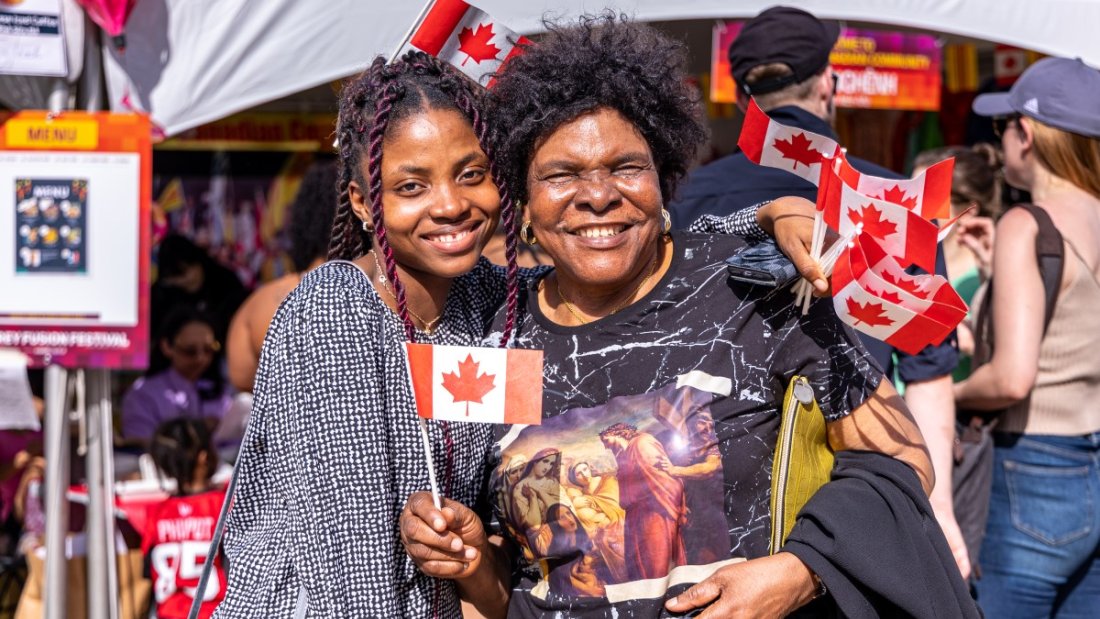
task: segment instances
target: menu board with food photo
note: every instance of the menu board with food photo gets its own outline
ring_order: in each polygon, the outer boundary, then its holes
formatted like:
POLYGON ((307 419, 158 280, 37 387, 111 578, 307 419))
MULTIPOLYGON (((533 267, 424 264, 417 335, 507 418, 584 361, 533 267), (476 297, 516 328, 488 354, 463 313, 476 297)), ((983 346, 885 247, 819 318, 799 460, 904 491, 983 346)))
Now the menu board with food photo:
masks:
POLYGON ((16 249, 15 264, 17 273, 85 273, 87 269, 87 223, 88 179, 41 179, 17 178, 15 182, 16 206, 16 249))

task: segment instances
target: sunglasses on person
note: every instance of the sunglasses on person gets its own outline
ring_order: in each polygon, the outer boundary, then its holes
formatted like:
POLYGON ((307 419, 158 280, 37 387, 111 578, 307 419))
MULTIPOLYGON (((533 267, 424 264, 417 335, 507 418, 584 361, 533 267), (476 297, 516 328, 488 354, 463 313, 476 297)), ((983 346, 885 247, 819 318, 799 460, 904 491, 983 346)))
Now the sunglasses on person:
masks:
POLYGON ((1013 115, 994 117, 992 119, 993 132, 998 139, 1002 139, 1005 132, 1009 127, 1017 123, 1020 117, 1020 114, 1011 114, 1013 115))

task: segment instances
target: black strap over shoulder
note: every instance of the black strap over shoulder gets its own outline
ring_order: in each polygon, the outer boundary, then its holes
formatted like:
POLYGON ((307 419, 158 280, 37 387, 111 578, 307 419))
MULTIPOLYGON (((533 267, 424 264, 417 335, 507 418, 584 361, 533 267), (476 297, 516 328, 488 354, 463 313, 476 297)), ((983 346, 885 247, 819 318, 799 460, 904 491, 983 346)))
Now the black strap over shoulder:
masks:
POLYGON ((1044 209, 1034 204, 1020 204, 1019 207, 1028 211, 1038 223, 1038 235, 1036 239, 1036 255, 1045 292, 1045 301, 1044 334, 1052 319, 1056 301, 1060 290, 1064 264, 1064 247, 1063 238, 1044 209))

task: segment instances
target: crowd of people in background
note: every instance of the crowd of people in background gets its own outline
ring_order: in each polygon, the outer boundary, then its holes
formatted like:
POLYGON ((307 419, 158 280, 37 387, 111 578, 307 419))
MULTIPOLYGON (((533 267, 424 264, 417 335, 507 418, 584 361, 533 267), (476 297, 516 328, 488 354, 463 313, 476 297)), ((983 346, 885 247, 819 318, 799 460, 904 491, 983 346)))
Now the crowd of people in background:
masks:
MULTIPOLYGON (((157 277, 151 292, 152 363, 120 396, 116 448, 150 456, 170 497, 151 510, 141 547, 148 560, 156 617, 185 617, 195 594, 192 576, 180 577, 181 557, 202 558, 213 531, 188 526, 189 519, 215 520, 226 495, 217 475, 241 456, 251 480, 231 517, 227 550, 236 570, 227 573, 222 558, 202 600, 202 616, 242 617, 264 607, 272 614, 302 605, 328 613, 417 612, 546 615, 575 608, 538 587, 540 575, 553 593, 603 598, 618 583, 667 577, 677 554, 729 559, 707 538, 636 539, 636 530, 669 530, 706 520, 707 532, 752 513, 706 512, 724 465, 715 420, 703 404, 699 434, 682 427, 685 455, 666 454, 653 427, 585 421, 593 410, 644 406, 624 399, 552 402, 579 418, 545 419, 559 442, 576 426, 595 430, 611 457, 562 460, 567 444, 551 445, 536 429, 510 436, 494 456, 492 430, 433 423, 430 436, 447 468, 447 522, 423 494, 420 435, 389 418, 396 409, 415 423, 411 401, 384 386, 406 372, 389 358, 406 338, 465 346, 495 337, 545 349, 551 369, 581 346, 597 351, 640 336, 628 329, 611 335, 585 328, 656 294, 671 300, 632 323, 669 314, 677 327, 694 319, 691 290, 709 285, 685 266, 740 244, 681 235, 704 214, 729 219, 726 229, 754 241, 758 206, 786 196, 816 197, 816 186, 778 170, 753 165, 740 151, 687 171, 692 152, 705 135, 688 101, 630 102, 603 91, 573 91, 555 63, 608 68, 604 84, 651 69, 679 78, 676 46, 646 28, 607 15, 552 29, 545 46, 511 67, 494 102, 483 101, 462 77, 428 56, 412 55, 396 64, 378 63, 344 89, 338 160, 320 156, 305 174, 285 227, 292 271, 249 292, 235 274, 186 237, 169 234, 156 248, 157 277), (480 218, 477 247, 460 267, 417 254, 416 222, 382 205, 416 195, 370 189, 367 177, 391 178, 393 161, 416 160, 424 139, 471 152, 441 152, 469 168, 457 182, 480 218), (585 250, 556 225, 573 214, 553 200, 571 182, 590 190, 576 171, 603 156, 655 176, 649 186, 621 191, 642 204, 632 222, 648 234, 619 268, 626 284, 582 259, 585 250), (379 476, 396 465, 347 420, 352 410, 368 415, 408 460, 406 476, 394 481, 360 474, 363 459, 376 459, 379 476), (519 561, 512 591, 500 583, 509 568, 485 539, 489 532, 508 537, 519 561), (301 479, 300 463, 324 463, 347 475, 345 480, 301 479), (613 285, 631 294, 608 306, 586 305, 585 293, 613 285), (368 148, 371 122, 380 124, 391 162, 383 163, 368 148), (498 529, 486 532, 471 507, 497 502, 498 529), (324 432, 285 412, 318 414, 321 396, 329 397, 324 432), (510 136, 496 135, 482 118, 490 113, 509 118, 510 136), (293 462, 268 461, 265 440, 285 446, 293 462), (667 63, 656 69, 631 56, 641 45, 667 63), (321 515, 307 504, 320 497, 345 513, 321 515), (298 371, 316 361, 326 392, 298 371), (365 479, 382 484, 366 501, 355 493, 365 479), (575 151, 586 140, 616 152, 575 151), (249 442, 244 438, 254 409, 260 417, 249 442), (538 97, 557 86, 565 90, 551 103, 538 97), (662 513, 664 492, 683 500, 662 513), (260 361, 271 329, 276 352, 260 361), (646 450, 664 455, 659 464, 644 464, 646 450), (629 159, 642 151, 659 154, 654 161, 629 159), (300 411, 294 397, 317 405, 300 411)), ((798 323, 817 334, 784 353, 791 372, 844 356, 845 398, 820 402, 837 436, 833 448, 873 452, 922 472, 922 461, 905 441, 906 406, 922 435, 936 482, 927 499, 958 573, 968 588, 987 617, 1088 617, 1100 607, 1100 313, 1100 107, 1100 72, 1078 60, 1048 57, 1029 68, 1009 92, 979 96, 973 112, 992 119, 999 142, 946 146, 916 154, 908 171, 914 175, 947 158, 954 158, 950 216, 959 220, 941 242, 936 266, 971 309, 956 335, 913 356, 840 328, 832 315, 798 323), (890 422, 869 431, 853 413, 872 408, 890 422), (1031 208, 1004 202, 1010 186, 1031 208), (879 430, 892 440, 862 441, 879 430)), ((776 121, 833 138, 835 82, 828 59, 839 28, 799 9, 776 6, 746 23, 729 52, 741 110, 751 98, 776 121)), ((15 555, 21 536, 42 535, 42 433, 33 424, 0 428, 0 555, 15 555)), ((794 537, 799 562, 783 566, 785 580, 765 570, 766 543, 739 569, 784 586, 785 611, 828 593, 849 604, 879 604, 855 574, 843 579, 829 567, 832 559, 807 521, 794 537)), ((579 364, 587 377, 572 384, 563 370, 547 376, 555 394, 604 391, 630 378, 579 364)), ((661 362, 663 403, 703 397, 713 388, 673 372, 668 353, 661 362)), ((684 586, 660 601, 681 612, 722 597, 684 586)), ((860 172, 893 179, 902 175, 853 156, 847 159, 860 172)), ((837 504, 818 503, 814 523, 848 518, 837 504)), ((740 324, 705 336, 732 341, 754 331, 740 324)), ((760 302, 760 312, 780 312, 748 295, 721 302, 731 307, 760 302)), ((764 486, 746 499, 767 510, 764 486)), ((772 349, 745 367, 770 367, 772 349)), ((655 361, 638 352, 629 373, 655 361)), ((591 189, 592 213, 608 208, 591 189)), ((646 332, 670 346, 663 326, 646 332)), ((656 617, 659 606, 628 607, 656 617)))

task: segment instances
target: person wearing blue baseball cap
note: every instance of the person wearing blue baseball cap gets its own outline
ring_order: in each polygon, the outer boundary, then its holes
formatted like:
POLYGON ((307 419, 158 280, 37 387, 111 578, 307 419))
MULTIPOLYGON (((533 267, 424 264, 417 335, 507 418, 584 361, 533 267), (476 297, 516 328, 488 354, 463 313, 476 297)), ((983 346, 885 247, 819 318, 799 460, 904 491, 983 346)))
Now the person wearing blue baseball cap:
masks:
MULTIPOLYGON (((1006 182, 1030 193, 1039 212, 1014 207, 1004 214, 996 227, 991 292, 980 293, 974 312, 980 316, 982 304, 991 303, 992 329, 984 344, 993 344, 988 360, 955 388, 960 407, 1001 412, 995 434, 995 464, 988 526, 980 557, 981 579, 977 582, 978 600, 988 617, 1095 617, 1100 607, 1100 353, 1100 185, 1100 72, 1079 59, 1044 58, 1027 69, 1008 93, 979 95, 972 106, 976 114, 993 117, 995 129, 1003 140, 1006 182), (1042 248, 1042 254, 1055 256, 1053 268, 1040 265, 1036 241, 1053 237, 1053 250, 1042 248), (1040 233, 1046 213, 1058 233, 1040 233)), ((980 332, 978 353, 984 348, 980 332)))

